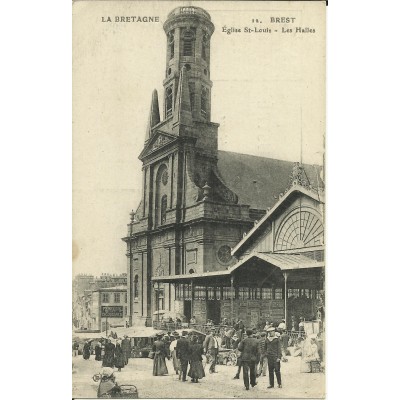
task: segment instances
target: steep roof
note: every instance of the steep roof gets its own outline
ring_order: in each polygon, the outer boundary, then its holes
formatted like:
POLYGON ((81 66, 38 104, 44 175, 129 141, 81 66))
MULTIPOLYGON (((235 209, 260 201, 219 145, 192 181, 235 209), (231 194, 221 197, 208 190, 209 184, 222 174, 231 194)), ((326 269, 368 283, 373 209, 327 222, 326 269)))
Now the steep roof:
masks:
MULTIPOLYGON (((244 154, 225 151, 218 151, 218 169, 227 186, 238 195, 239 200, 239 204, 248 204, 253 208, 262 209, 266 209, 273 206, 279 198, 279 194, 284 192, 290 185, 290 178, 294 164, 293 162, 274 159, 244 154)), ((324 187, 323 183, 319 177, 322 167, 303 164, 307 176, 312 186, 316 188, 317 186, 324 187)))

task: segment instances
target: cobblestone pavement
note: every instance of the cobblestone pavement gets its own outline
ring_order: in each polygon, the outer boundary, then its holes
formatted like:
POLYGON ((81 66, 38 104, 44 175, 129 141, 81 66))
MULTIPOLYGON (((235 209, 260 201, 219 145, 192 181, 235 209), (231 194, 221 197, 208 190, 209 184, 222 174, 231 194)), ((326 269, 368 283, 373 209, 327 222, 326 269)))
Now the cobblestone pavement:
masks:
MULTIPOLYGON (((323 398, 325 390, 325 375, 321 373, 300 373, 300 357, 288 357, 289 362, 283 363, 281 368, 283 388, 267 389, 269 376, 257 378, 258 385, 248 391, 245 390, 241 374, 240 380, 232 380, 237 368, 232 366, 218 365, 216 374, 209 374, 207 368, 205 377, 196 384, 189 382, 182 382, 178 380, 178 376, 173 374, 172 361, 167 361, 169 375, 157 377, 152 376, 152 359, 130 359, 128 365, 119 372, 115 372, 116 379, 119 384, 134 384, 138 388, 139 398, 268 398, 323 398)), ((93 375, 101 371, 101 362, 95 361, 93 356, 88 360, 83 360, 82 356, 73 358, 73 398, 96 398, 98 384, 91 379, 93 375)))

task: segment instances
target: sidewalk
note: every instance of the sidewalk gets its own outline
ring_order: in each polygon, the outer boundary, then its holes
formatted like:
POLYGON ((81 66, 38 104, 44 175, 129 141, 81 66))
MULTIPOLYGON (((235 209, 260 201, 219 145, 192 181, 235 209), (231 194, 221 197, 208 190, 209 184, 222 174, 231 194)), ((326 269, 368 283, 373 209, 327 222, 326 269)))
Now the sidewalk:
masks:
MULTIPOLYGON (((169 375, 157 377, 152 376, 152 360, 139 358, 129 360, 129 364, 119 372, 115 372, 116 379, 119 384, 133 384, 137 386, 140 398, 236 398, 240 397, 247 398, 323 398, 325 390, 325 375, 321 373, 300 373, 300 357, 288 357, 289 361, 282 364, 281 371, 283 388, 266 389, 269 384, 268 376, 258 378, 256 387, 246 391, 243 384, 242 373, 239 380, 233 380, 237 367, 221 365, 217 366, 217 374, 209 374, 207 365, 206 376, 196 384, 189 382, 180 382, 177 375, 173 374, 172 361, 167 361, 169 375)), ((93 375, 101 371, 101 362, 95 361, 93 356, 88 360, 83 360, 82 356, 77 356, 73 361, 76 371, 73 375, 73 398, 83 397, 90 398, 96 398, 98 384, 91 379, 93 375)))

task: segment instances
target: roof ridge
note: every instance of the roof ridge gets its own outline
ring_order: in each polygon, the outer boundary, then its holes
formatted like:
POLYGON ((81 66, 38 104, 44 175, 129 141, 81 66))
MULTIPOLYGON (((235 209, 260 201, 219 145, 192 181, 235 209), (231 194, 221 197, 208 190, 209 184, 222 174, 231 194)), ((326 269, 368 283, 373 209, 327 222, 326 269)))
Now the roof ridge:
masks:
MULTIPOLYGON (((246 156, 258 158, 263 159, 273 160, 277 161, 284 162, 291 164, 298 162, 300 163, 300 161, 286 160, 277 158, 267 157, 252 154, 236 152, 232 151, 224 150, 218 150, 218 152, 221 152, 233 154, 246 156)), ((301 163, 302 165, 313 166, 315 165, 321 167, 324 165, 319 164, 301 163)))

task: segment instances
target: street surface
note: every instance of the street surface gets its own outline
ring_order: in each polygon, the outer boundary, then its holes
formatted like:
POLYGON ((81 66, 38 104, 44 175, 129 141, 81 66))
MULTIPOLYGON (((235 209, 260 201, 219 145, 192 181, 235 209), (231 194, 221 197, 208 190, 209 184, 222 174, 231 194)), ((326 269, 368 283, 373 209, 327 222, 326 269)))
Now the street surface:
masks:
MULTIPOLYGON (((196 384, 190 382, 190 377, 187 382, 178 381, 178 376, 173 373, 172 361, 166 359, 169 375, 155 377, 152 374, 153 360, 145 358, 131 358, 128 365, 119 372, 114 368, 116 379, 119 384, 133 384, 138 388, 139 398, 272 398, 323 398, 325 390, 325 375, 321 373, 300 373, 300 357, 289 357, 287 362, 282 364, 281 370, 282 376, 282 389, 277 388, 276 380, 274 389, 266 389, 269 384, 268 375, 257 379, 258 385, 248 391, 245 390, 241 373, 239 380, 233 380, 237 367, 221 365, 217 365, 217 374, 208 374, 209 365, 206 366, 206 377, 202 379, 196 384)), ((94 354, 86 361, 81 355, 73 358, 73 398, 96 398, 98 384, 91 379, 93 375, 101 371, 101 361, 94 361, 94 354)))

